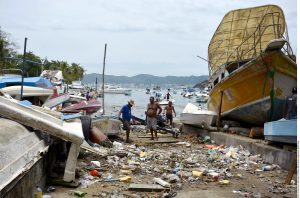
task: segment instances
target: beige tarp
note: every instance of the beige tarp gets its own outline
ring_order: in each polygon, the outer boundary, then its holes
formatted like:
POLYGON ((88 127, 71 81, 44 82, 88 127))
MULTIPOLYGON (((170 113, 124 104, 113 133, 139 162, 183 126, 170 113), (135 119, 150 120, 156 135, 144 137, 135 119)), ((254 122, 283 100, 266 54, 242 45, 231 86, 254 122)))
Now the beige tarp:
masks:
POLYGON ((273 5, 266 5, 257 7, 235 10, 228 12, 224 17, 214 34, 210 42, 208 49, 208 55, 210 66, 210 74, 213 74, 219 67, 227 62, 246 60, 255 57, 255 55, 265 48, 268 42, 273 39, 282 38, 285 31, 285 21, 283 12, 280 7, 273 5))

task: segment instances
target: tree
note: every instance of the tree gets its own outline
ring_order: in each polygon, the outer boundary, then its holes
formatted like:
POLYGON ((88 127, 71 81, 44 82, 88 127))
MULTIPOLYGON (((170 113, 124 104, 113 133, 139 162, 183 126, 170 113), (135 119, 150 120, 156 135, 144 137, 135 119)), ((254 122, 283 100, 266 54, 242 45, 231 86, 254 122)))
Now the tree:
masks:
MULTIPOLYGON (((42 70, 42 62, 41 58, 33 53, 34 52, 28 51, 30 52, 27 52, 25 57, 26 61, 25 60, 24 66, 22 60, 17 66, 17 68, 22 69, 25 75, 25 76, 30 77, 38 76, 41 74, 42 70)), ((18 54, 17 57, 18 58, 22 59, 23 57, 23 55, 18 54)))
POLYGON ((10 42, 8 38, 9 36, 6 32, 2 31, 0 27, 0 69, 9 68, 14 68, 16 65, 16 61, 12 59, 17 53, 16 54, 15 47, 16 45, 12 42, 10 42))

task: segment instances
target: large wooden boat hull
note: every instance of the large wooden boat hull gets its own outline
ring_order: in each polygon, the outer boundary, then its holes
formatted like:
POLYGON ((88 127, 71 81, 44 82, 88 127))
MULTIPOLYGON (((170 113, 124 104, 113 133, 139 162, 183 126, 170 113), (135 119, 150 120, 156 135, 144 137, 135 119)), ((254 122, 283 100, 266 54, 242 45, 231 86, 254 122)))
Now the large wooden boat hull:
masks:
POLYGON ((272 52, 263 54, 257 58, 247 63, 229 75, 216 85, 211 91, 208 103, 208 109, 212 111, 218 112, 220 103, 222 97, 221 115, 224 119, 228 119, 261 126, 266 122, 281 119, 284 115, 285 98, 290 95, 292 88, 297 85, 297 72, 296 63, 279 51, 274 51, 272 52))

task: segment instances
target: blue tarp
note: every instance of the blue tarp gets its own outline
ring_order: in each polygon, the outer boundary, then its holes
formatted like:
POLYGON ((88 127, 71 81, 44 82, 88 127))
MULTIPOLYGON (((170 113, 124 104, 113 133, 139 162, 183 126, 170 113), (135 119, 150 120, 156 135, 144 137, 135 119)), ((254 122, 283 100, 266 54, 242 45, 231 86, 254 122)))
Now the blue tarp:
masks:
MULTIPOLYGON (((31 77, 27 78, 24 78, 24 86, 40 87, 43 88, 51 88, 52 86, 50 80, 42 78, 43 77, 31 77)), ((2 77, 4 78, 0 78, 0 88, 9 87, 7 86, 12 86, 21 85, 21 77, 2 77)))

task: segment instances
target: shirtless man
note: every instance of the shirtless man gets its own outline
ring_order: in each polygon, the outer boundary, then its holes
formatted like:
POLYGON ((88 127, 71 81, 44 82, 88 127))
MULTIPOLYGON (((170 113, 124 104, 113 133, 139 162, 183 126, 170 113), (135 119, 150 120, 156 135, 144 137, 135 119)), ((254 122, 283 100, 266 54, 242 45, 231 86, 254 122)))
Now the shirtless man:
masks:
POLYGON ((167 121, 171 121, 169 122, 170 124, 170 126, 172 126, 173 116, 173 111, 176 118, 176 113, 174 107, 175 106, 173 106, 171 101, 170 100, 168 104, 164 109, 164 115, 166 115, 166 117, 167 121))
POLYGON ((154 101, 154 97, 151 96, 150 98, 150 102, 147 106, 147 111, 145 112, 147 117, 147 126, 150 130, 151 134, 151 140, 154 140, 153 134, 153 130, 155 133, 156 140, 158 140, 156 128, 157 122, 157 117, 162 111, 162 109, 159 104, 154 101))

